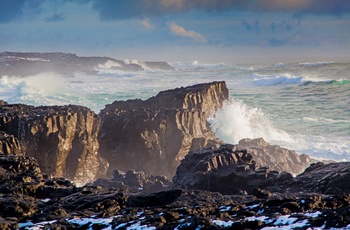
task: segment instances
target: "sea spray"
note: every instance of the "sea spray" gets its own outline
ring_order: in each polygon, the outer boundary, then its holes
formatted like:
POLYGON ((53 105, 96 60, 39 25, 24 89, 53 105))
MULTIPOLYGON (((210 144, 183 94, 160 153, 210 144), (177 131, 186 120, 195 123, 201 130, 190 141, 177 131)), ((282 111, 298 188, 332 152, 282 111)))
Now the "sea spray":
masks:
POLYGON ((291 142, 292 140, 290 136, 285 131, 275 128, 271 122, 261 109, 248 106, 241 101, 232 99, 228 102, 219 110, 211 117, 210 117, 208 121, 211 125, 212 130, 215 132, 218 137, 227 142, 234 144, 238 143, 240 139, 247 138, 256 138, 263 137, 265 140, 275 142, 291 142))

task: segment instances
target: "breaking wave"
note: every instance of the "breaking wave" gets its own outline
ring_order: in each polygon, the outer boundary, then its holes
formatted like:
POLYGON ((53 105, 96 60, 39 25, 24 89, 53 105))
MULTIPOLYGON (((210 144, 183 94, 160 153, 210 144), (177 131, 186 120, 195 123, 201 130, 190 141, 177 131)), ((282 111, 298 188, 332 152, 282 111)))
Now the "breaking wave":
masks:
POLYGON ((327 65, 335 63, 332 61, 322 61, 320 62, 307 62, 299 63, 299 66, 308 67, 318 67, 327 65))
POLYGON ((289 135, 285 131, 275 128, 268 118, 261 109, 248 106, 241 101, 237 100, 232 100, 227 103, 211 117, 208 121, 211 125, 212 130, 216 133, 217 136, 226 142, 236 144, 240 140, 244 138, 258 138, 263 137, 265 140, 273 142, 288 142, 292 141, 289 135))
POLYGON ((339 80, 323 79, 313 77, 303 76, 294 76, 290 74, 276 75, 265 75, 255 74, 255 78, 253 80, 254 85, 259 86, 266 86, 285 85, 292 84, 303 85, 316 83, 317 84, 323 84, 342 85, 346 85, 350 84, 350 80, 337 79, 339 80))

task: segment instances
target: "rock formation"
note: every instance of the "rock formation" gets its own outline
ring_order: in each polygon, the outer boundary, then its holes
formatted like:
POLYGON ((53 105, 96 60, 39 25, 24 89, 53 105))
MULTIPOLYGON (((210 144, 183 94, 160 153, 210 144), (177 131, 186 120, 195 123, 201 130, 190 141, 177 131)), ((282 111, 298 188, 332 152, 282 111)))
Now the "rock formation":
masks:
MULTIPOLYGON (((350 179, 350 163, 346 162, 330 163, 326 164, 321 162, 313 163, 300 174, 294 177, 289 172, 281 172, 274 170, 268 165, 260 165, 254 160, 257 159, 250 151, 239 149, 240 146, 225 144, 216 149, 211 148, 194 151, 189 153, 181 162, 173 179, 174 186, 178 188, 187 189, 197 189, 218 192, 225 194, 252 194, 256 196, 268 197, 275 193, 281 193, 296 194, 300 193, 335 194, 340 195, 346 193, 350 193, 350 184, 345 182, 350 179)), ((261 141, 261 138, 254 141, 261 141)))
POLYGON ((11 76, 27 76, 47 72, 53 72, 61 74, 68 75, 78 72, 82 72, 88 74, 94 74, 98 73, 100 69, 111 69, 125 71, 142 71, 146 69, 175 70, 175 69, 166 62, 138 62, 140 61, 128 62, 122 61, 107 57, 80 57, 75 54, 55 52, 57 53, 31 53, 9 52, 0 52, 0 76, 6 75, 11 76))
MULTIPOLYGON (((349 215, 350 199, 349 194, 336 194, 328 195, 305 192, 301 186, 296 192, 271 193, 266 190, 254 189, 251 195, 244 194, 238 195, 225 195, 215 192, 196 190, 172 189, 155 193, 135 193, 131 194, 119 189, 105 189, 100 186, 90 186, 78 187, 63 178, 50 178, 45 174, 41 173, 37 162, 34 158, 23 156, 12 156, 0 155, 0 229, 25 229, 29 228, 38 229, 141 229, 145 228, 156 229, 255 229, 269 228, 302 229, 318 228, 322 229, 341 228, 348 228, 350 221, 349 215)), ((323 177, 331 179, 330 175, 343 175, 350 174, 345 169, 348 165, 340 163, 330 165, 316 164, 310 167, 301 177, 308 178, 311 183, 328 184, 322 182, 323 177), (320 171, 322 175, 317 176, 320 171)), ((221 149, 228 153, 232 146, 222 146, 221 149)), ((239 158, 249 160, 249 155, 244 153, 239 158)), ((224 160, 224 151, 215 158, 224 160)), ((226 163, 216 162, 223 167, 217 170, 226 168, 226 163)), ((349 191, 347 183, 343 183, 344 191, 349 191)), ((197 154, 198 160, 209 156, 197 154)), ((288 182, 290 178, 285 178, 284 182, 288 182)), ((114 176, 119 178, 120 174, 114 176)))
POLYGON ((133 169, 146 172, 155 175, 165 175, 171 178, 180 162, 189 151, 194 149, 198 149, 210 146, 215 146, 223 142, 216 138, 214 133, 210 130, 206 119, 214 112, 221 107, 224 101, 228 99, 228 91, 224 82, 214 82, 160 92, 157 96, 144 100, 115 101, 100 112, 102 122, 100 140, 100 151, 102 156, 107 159, 110 165, 110 169, 120 169, 126 171, 129 169, 133 169))
POLYGON ((291 174, 285 172, 283 173, 270 169, 269 166, 261 166, 254 161, 252 155, 245 150, 237 150, 237 146, 227 144, 226 145, 222 145, 217 149, 208 148, 197 151, 191 152, 185 157, 179 166, 173 180, 174 186, 185 189, 197 189, 218 192, 225 194, 242 194, 247 193, 251 194, 255 188, 265 188, 273 185, 278 181, 284 180, 293 178, 291 174))
POLYGON ((104 188, 116 189, 120 189, 125 192, 136 193, 141 191, 148 193, 157 192, 170 189, 173 183, 164 176, 154 176, 150 174, 145 173, 142 171, 137 172, 134 170, 129 170, 126 172, 119 170, 114 170, 112 179, 106 179, 100 178, 92 183, 86 185, 93 186, 101 186, 104 188))
POLYGON ((46 174, 58 177, 64 177, 79 183, 85 183, 105 174, 108 166, 106 161, 101 158, 98 153, 99 146, 98 137, 100 125, 100 118, 87 108, 79 106, 43 106, 37 107, 17 104, 19 105, 4 105, 0 107, 0 130, 8 134, 2 136, 7 138, 2 140, 3 146, 3 152, 10 153, 21 154, 34 157, 38 160, 41 170, 46 174))
POLYGON ((350 162, 345 162, 331 163, 327 164, 320 162, 310 165, 305 171, 294 178, 294 180, 288 181, 283 192, 305 192, 325 194, 350 194, 350 184, 346 182, 350 181, 350 162))
POLYGON ((6 133, 2 131, 0 131, 0 154, 9 155, 17 155, 21 154, 21 147, 19 142, 17 138, 13 135, 9 135, 6 133))
POLYGON ((270 169, 278 171, 285 171, 296 175, 302 172, 312 163, 317 161, 305 154, 298 154, 294 151, 283 148, 277 145, 271 145, 266 142, 263 138, 251 139, 248 138, 240 140, 237 146, 238 149, 245 149, 252 155, 254 160, 261 165, 267 165, 270 169))

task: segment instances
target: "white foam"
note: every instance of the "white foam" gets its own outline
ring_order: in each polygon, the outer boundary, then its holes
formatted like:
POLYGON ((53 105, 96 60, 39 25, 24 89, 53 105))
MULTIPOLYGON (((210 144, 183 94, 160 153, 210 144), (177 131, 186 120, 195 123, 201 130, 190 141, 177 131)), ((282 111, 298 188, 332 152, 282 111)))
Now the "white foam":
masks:
POLYGON ((284 141, 288 142, 292 141, 290 137, 287 133, 282 130, 275 128, 268 118, 261 109, 257 108, 250 107, 238 100, 231 100, 227 103, 219 110, 208 120, 211 125, 212 130, 216 133, 217 136, 226 142, 236 144, 243 138, 258 138, 263 137, 265 140, 274 142, 275 141, 284 141))
POLYGON ((98 67, 98 68, 103 69, 109 69, 117 67, 119 68, 122 67, 118 62, 110 60, 107 61, 107 62, 103 64, 99 64, 98 67))
POLYGON ((286 75, 267 76, 262 76, 259 78, 255 78, 254 80, 254 84, 258 86, 272 86, 282 84, 300 84, 303 82, 303 78, 301 76, 295 77, 297 76, 292 76, 288 74, 284 74, 286 75))
POLYGON ((335 63, 332 61, 321 61, 319 62, 307 62, 299 63, 300 66, 309 67, 317 67, 326 65, 335 63))

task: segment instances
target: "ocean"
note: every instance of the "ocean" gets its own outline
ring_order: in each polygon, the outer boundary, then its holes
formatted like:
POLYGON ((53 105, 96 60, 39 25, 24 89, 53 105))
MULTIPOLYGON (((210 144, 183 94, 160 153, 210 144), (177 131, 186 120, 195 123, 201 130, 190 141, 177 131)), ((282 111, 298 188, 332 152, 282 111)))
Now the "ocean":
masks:
POLYGON ((300 153, 305 153, 318 159, 329 159, 339 161, 350 161, 350 63, 326 61, 322 62, 305 62, 265 64, 249 64, 231 65, 223 63, 214 64, 188 63, 175 62, 170 63, 177 71, 169 71, 149 69, 145 65, 146 71, 128 72, 114 70, 107 65, 96 66, 96 74, 90 75, 79 73, 64 76, 53 73, 43 73, 38 75, 25 77, 1 76, 0 81, 0 98, 10 103, 22 103, 34 105, 56 105, 75 104, 89 107, 97 113, 107 104, 117 100, 123 100, 139 98, 146 99, 163 90, 213 81, 225 81, 230 92, 230 101, 209 120, 210 124, 218 137, 229 143, 237 144, 240 139, 263 137, 268 143, 282 146, 300 153))

